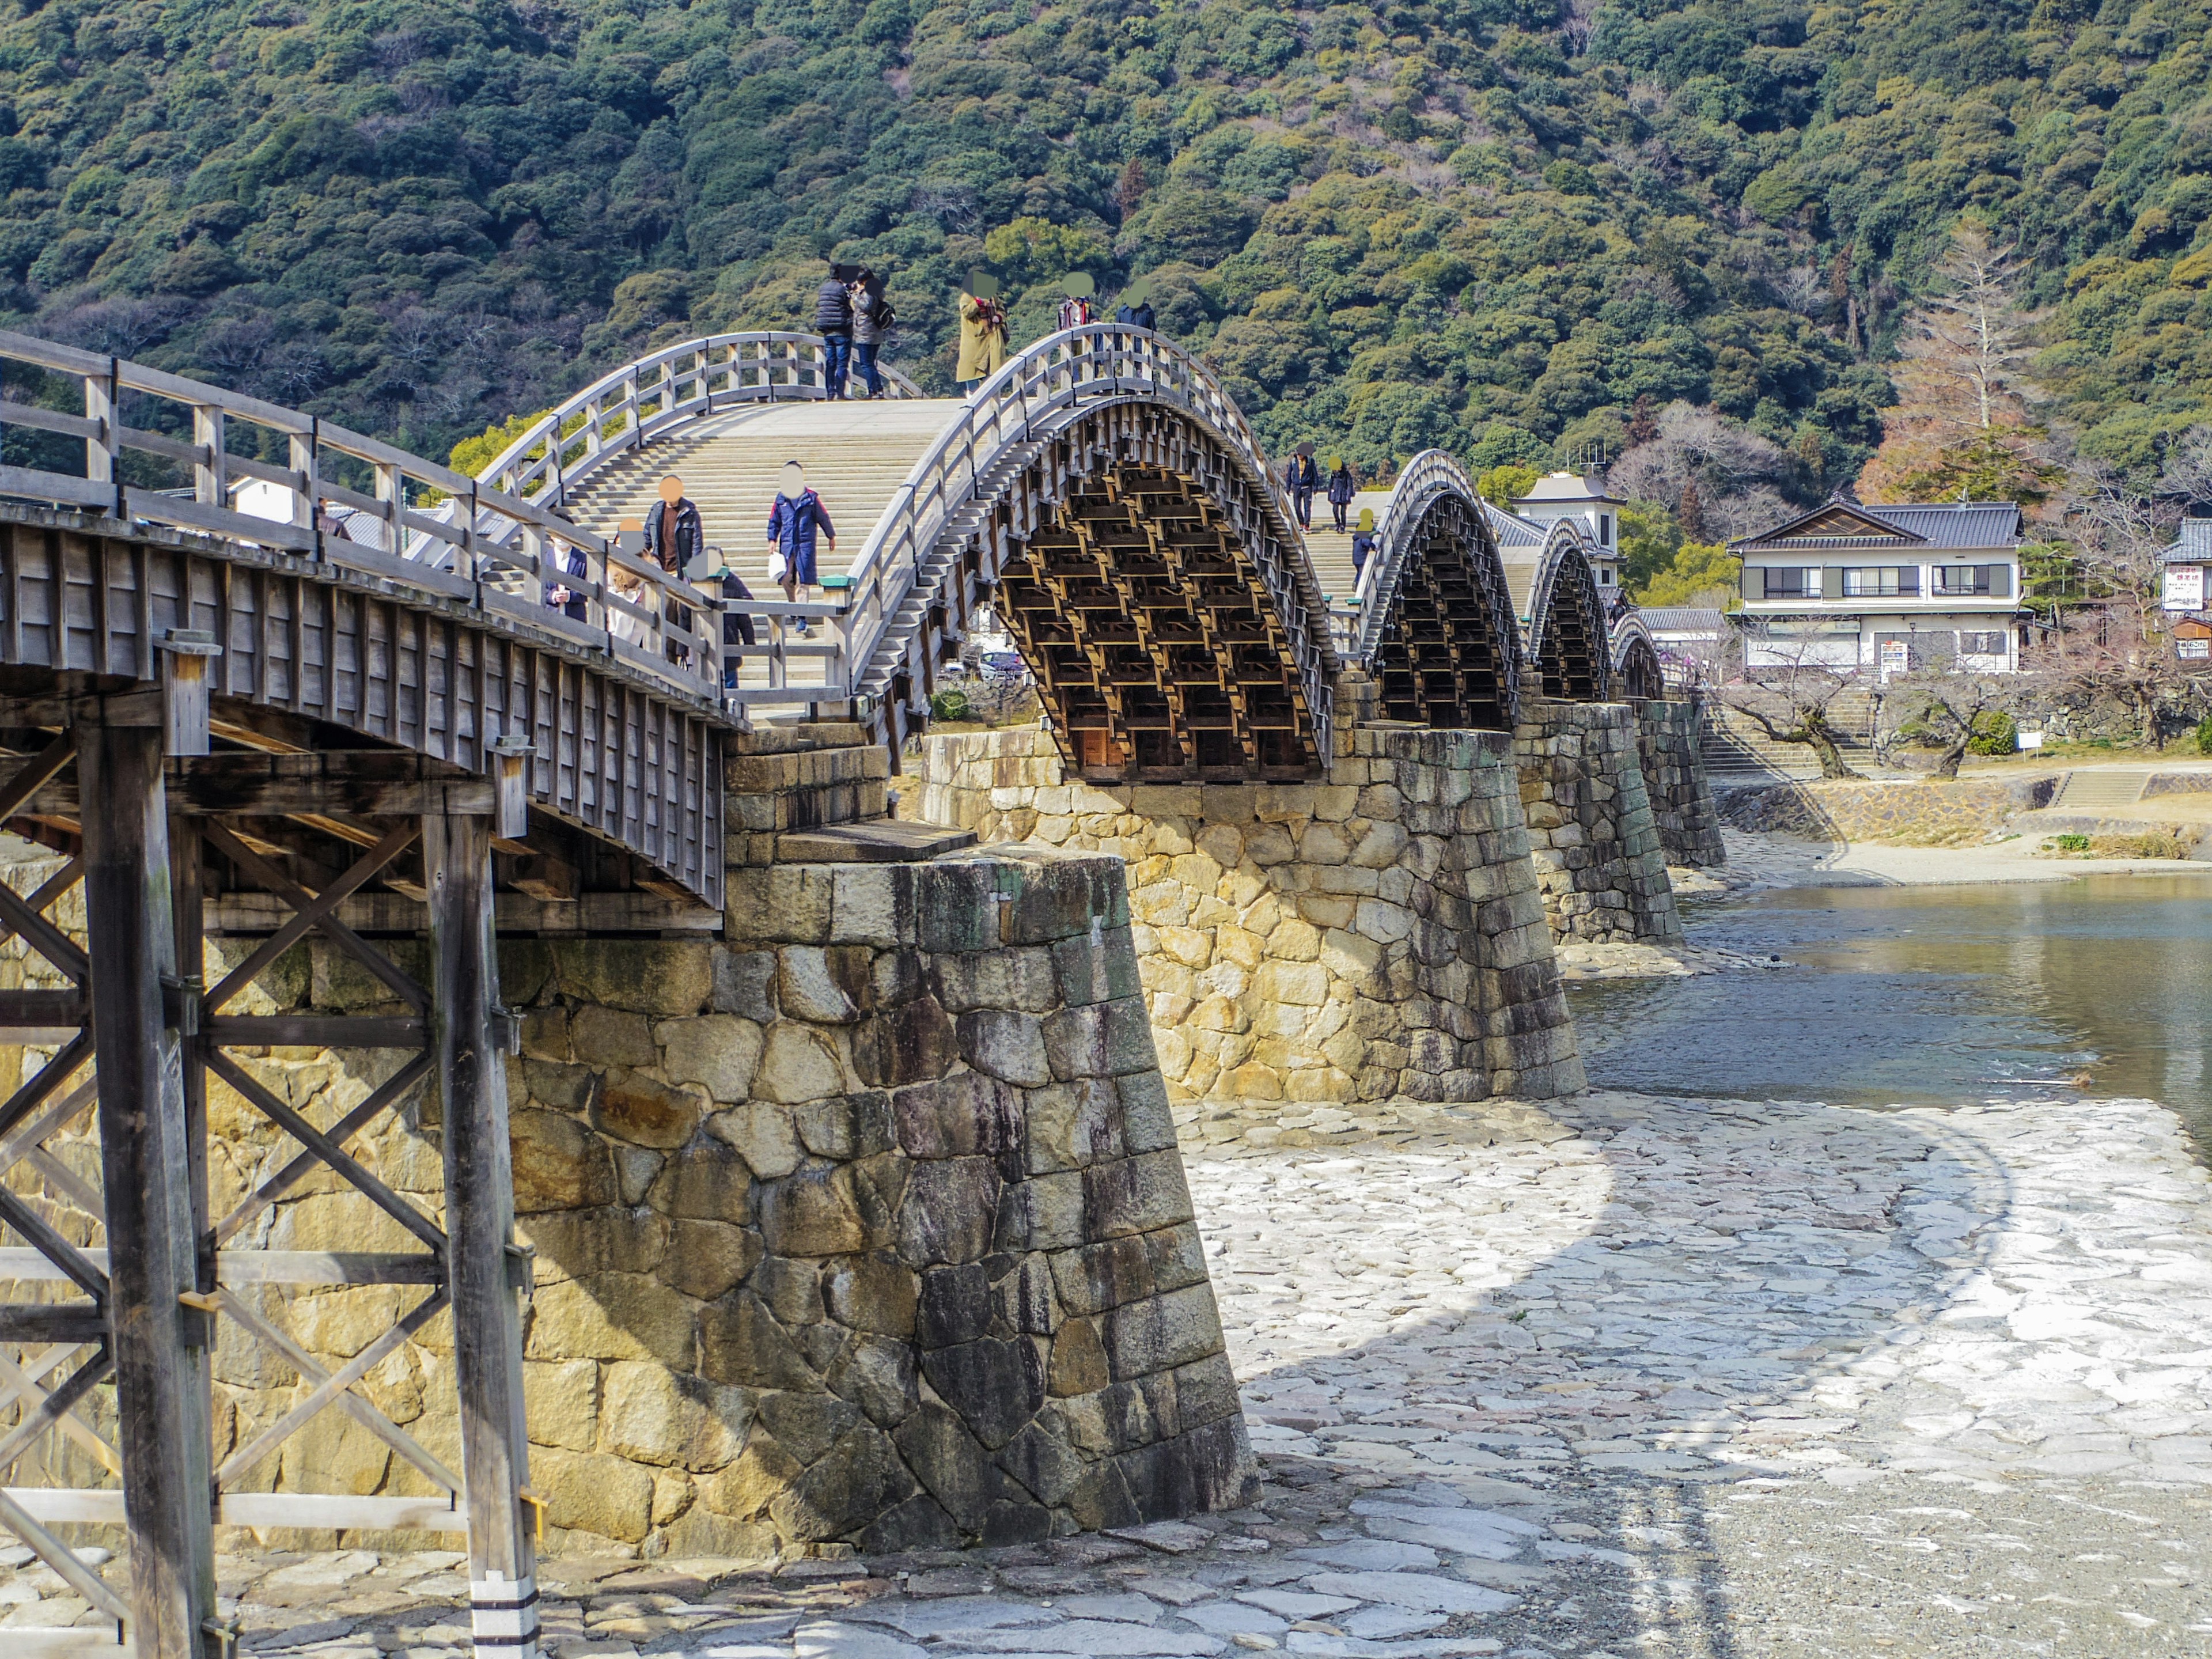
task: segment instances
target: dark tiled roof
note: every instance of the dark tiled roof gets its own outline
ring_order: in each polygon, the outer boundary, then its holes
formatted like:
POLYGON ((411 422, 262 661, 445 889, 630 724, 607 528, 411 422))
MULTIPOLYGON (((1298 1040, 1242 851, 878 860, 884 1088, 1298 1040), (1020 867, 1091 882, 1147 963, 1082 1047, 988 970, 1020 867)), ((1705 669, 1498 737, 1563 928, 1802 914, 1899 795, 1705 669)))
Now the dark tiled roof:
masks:
POLYGON ((2165 550, 2165 560, 2168 562, 2212 562, 2212 519, 2185 519, 2179 526, 2179 539, 2165 550))
POLYGON ((1688 607, 1647 607, 1636 611, 1649 629, 1655 631, 1717 634, 1726 630, 1727 620, 1723 612, 1712 609, 1688 607))
POLYGON ((1484 508, 1502 553, 1515 548, 1541 549, 1547 533, 1544 528, 1486 501, 1484 508))
POLYGON ((2011 547, 2020 540, 2021 514, 2014 503, 1863 504, 1833 501, 1759 534, 1729 544, 1730 550, 1739 554, 1770 550, 1981 550, 2011 547), (1854 521, 1870 520, 1854 534, 1854 521))

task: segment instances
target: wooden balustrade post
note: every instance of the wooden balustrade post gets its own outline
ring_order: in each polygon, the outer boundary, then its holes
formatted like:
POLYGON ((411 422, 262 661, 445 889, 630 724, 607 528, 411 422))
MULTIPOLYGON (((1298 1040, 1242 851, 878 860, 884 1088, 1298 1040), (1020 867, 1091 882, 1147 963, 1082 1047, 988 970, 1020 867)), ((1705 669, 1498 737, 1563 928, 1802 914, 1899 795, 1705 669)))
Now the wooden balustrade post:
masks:
POLYGON ((537 1653, 538 1623, 533 1536, 525 1510, 529 1490, 522 1381, 520 1312, 509 1277, 514 1215, 505 1058, 510 1017, 500 1007, 492 908, 491 818, 475 815, 431 814, 422 819, 422 847, 428 900, 434 1058, 442 1107, 448 1281, 452 1301, 465 1492, 467 1506, 472 1632, 477 1659, 517 1659, 537 1653))
MULTIPOLYGON (((86 438, 87 479, 96 482, 117 483, 117 459, 119 454, 117 361, 111 357, 106 375, 86 375, 83 380, 86 417, 100 422, 100 434, 86 438)), ((119 492, 114 510, 120 514, 119 492)))
POLYGON ((198 502, 220 507, 228 507, 225 411, 219 405, 197 404, 193 406, 193 443, 204 453, 206 459, 194 465, 194 499, 198 502))
MULTIPOLYGON (((297 526, 312 531, 317 527, 319 504, 319 431, 313 422, 307 433, 294 433, 289 437, 289 466, 295 477, 292 506, 292 522, 297 526)), ((316 543, 319 552, 319 536, 316 543)))
POLYGON ((216 1659, 217 1642, 203 1626, 216 1615, 209 1363, 203 1322, 178 1299, 199 1287, 191 1152, 178 1016, 186 1012, 179 981, 160 727, 106 725, 105 708, 76 727, 82 812, 85 906, 109 1273, 109 1304, 132 1586, 130 1633, 137 1659, 216 1659))
POLYGON ((379 462, 374 464, 377 501, 383 506, 382 516, 388 541, 386 550, 397 556, 404 556, 404 547, 401 514, 404 500, 404 479, 398 466, 390 464, 379 462))

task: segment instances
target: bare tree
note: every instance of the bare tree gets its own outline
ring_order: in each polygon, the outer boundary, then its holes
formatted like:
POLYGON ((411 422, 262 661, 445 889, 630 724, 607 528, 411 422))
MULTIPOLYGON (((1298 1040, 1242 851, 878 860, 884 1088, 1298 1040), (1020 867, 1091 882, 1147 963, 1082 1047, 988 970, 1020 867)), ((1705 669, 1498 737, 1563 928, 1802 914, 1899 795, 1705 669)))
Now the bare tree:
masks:
POLYGON ((2172 524, 2158 502, 2112 477, 2093 475, 2078 470, 2064 520, 2081 591, 2069 615, 2053 614, 2063 624, 2028 666, 2051 700, 2078 705, 2104 702, 2118 707, 2138 737, 2161 747, 2172 725, 2196 723, 2212 690, 2212 672, 2185 667, 2177 653, 2162 605, 2163 550, 2172 540, 2172 524))
POLYGON ((1601 0, 1567 0, 1561 12, 1560 33, 1570 56, 1578 57, 1587 53, 1601 5, 1601 0))
POLYGON ((1832 299, 1827 282, 1816 263, 1809 263, 1786 269, 1773 278, 1771 285, 1784 308, 1816 321, 1831 307, 1832 299))
POLYGON ((1840 749, 1846 735, 1836 726, 1832 707, 1841 696, 1861 684, 1857 671, 1819 660, 1808 641, 1784 660, 1730 677, 1727 666, 1715 663, 1705 675, 1713 699, 1751 720, 1771 742, 1809 747, 1818 762, 1823 780, 1854 780, 1863 776, 1846 762, 1840 749))
POLYGON ((1608 486, 1633 500, 1662 503, 1674 510, 1686 533, 1700 541, 1747 533, 1788 517, 1789 507, 1775 486, 1790 477, 1795 465, 1788 452, 1710 410, 1676 400, 1656 413, 1655 435, 1629 449, 1607 471, 1608 486))
POLYGON ((2018 301, 2024 267, 2015 243, 1996 244, 1980 226, 1964 221, 1953 231, 1949 249, 1936 269, 1936 286, 1911 321, 1899 348, 1909 404, 1915 391, 1948 424, 1988 431, 2024 414, 2027 403, 2025 368, 2033 349, 2031 337, 2036 317, 2022 309, 2018 301))
POLYGON ((1981 734, 1985 715, 2010 714, 2019 704, 2024 688, 2017 675, 1983 673, 1938 668, 1908 674, 1893 680, 1886 690, 1883 714, 1888 742, 1915 738, 1934 741, 1940 750, 1933 776, 1954 780, 1973 738, 1981 734))

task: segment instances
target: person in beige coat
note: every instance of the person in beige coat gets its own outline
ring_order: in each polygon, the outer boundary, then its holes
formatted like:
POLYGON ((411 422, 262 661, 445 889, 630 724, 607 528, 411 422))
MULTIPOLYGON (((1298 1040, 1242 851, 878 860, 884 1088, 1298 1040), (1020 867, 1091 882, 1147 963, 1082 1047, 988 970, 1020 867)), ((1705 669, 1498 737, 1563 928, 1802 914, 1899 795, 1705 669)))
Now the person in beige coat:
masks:
POLYGON ((983 272, 972 272, 959 301, 961 327, 956 378, 969 393, 1004 364, 1006 353, 1006 314, 997 279, 983 272))

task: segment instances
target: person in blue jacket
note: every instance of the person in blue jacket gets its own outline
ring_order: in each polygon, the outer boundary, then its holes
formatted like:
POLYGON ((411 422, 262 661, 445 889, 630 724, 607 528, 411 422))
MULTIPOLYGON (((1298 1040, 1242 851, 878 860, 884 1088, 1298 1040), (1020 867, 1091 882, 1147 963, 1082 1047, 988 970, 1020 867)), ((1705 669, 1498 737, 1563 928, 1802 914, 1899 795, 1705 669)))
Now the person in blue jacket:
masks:
MULTIPOLYGON (((767 520, 767 539, 772 547, 770 578, 780 582, 788 599, 795 603, 810 602, 817 580, 816 555, 817 532, 834 554, 836 532, 817 494, 805 484, 802 465, 794 459, 785 464, 778 495, 767 520)), ((811 633, 806 620, 796 618, 795 632, 803 637, 811 633)))

